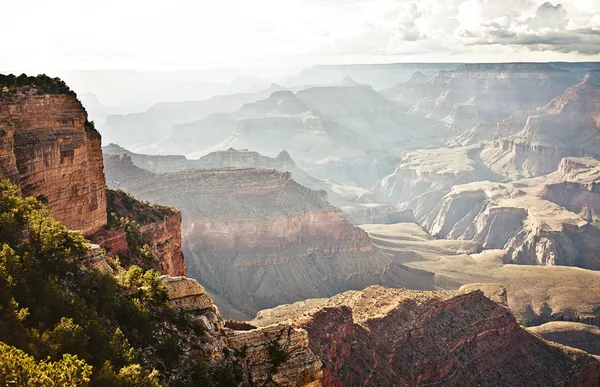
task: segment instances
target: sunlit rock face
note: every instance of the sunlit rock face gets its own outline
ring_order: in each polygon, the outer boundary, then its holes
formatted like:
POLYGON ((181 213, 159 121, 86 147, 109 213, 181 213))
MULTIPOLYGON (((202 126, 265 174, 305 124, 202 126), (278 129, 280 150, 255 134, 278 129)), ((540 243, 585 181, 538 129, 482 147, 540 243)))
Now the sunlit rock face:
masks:
POLYGON ((154 175, 133 165, 130 161, 120 159, 113 164, 107 163, 108 184, 117 186, 143 199, 175 206, 183 212, 183 248, 189 275, 226 300, 233 309, 251 315, 259 309, 306 298, 329 296, 345 290, 381 283, 398 286, 409 286, 423 289, 430 287, 431 277, 417 272, 411 273, 401 264, 392 262, 389 257, 372 247, 370 239, 362 229, 353 226, 341 211, 327 202, 327 196, 324 191, 306 188, 293 180, 289 172, 279 172, 272 169, 227 169, 193 170, 170 174, 154 175))
POLYGON ((96 231, 106 223, 106 200, 100 135, 87 120, 87 113, 73 93, 55 94, 37 94, 35 89, 25 88, 17 92, 0 94, 0 176, 8 177, 18 184, 25 194, 38 196, 49 205, 54 217, 64 223, 68 228, 81 231, 87 235, 96 231))
POLYGON ((600 139, 598 135, 600 119, 600 72, 592 72, 587 74, 581 82, 574 86, 570 87, 563 93, 544 106, 528 113, 525 124, 520 131, 516 133, 488 144, 481 154, 481 158, 491 169, 500 174, 513 178, 540 176, 556 170, 562 158, 572 156, 581 157, 585 156, 600 157, 600 139))
MULTIPOLYGON (((546 177, 542 180, 519 184, 480 182, 454 186, 451 191, 440 200, 422 223, 432 234, 442 238, 472 240, 479 242, 486 249, 505 249, 508 253, 506 262, 540 265, 556 265, 577 266, 592 269, 600 269, 600 256, 597 251, 600 246, 600 230, 597 226, 594 215, 597 211, 597 198, 593 186, 575 182, 576 177, 560 176, 556 173, 546 177)), ((598 174, 588 169, 580 175, 598 174)))
POLYGON ((600 364, 597 359, 583 352, 577 352, 554 346, 527 332, 520 326, 507 308, 490 300, 479 290, 470 290, 446 292, 423 292, 374 286, 361 291, 351 291, 326 299, 310 300, 259 312, 252 325, 267 326, 274 323, 289 323, 308 332, 309 348, 323 361, 323 386, 376 385, 468 385, 472 384, 491 385, 554 384, 593 385, 600 372, 600 364))
POLYGON ((159 279, 166 288, 170 301, 174 307, 184 312, 202 328, 200 348, 196 349, 210 363, 217 366, 234 359, 242 369, 243 382, 258 386, 265 386, 274 381, 280 386, 295 387, 320 387, 323 374, 321 362, 308 347, 308 335, 305 330, 293 327, 288 324, 280 324, 258 329, 247 324, 244 325, 245 330, 230 329, 204 287, 192 278, 163 275, 159 279), (274 359, 273 348, 279 349, 280 358, 274 359))

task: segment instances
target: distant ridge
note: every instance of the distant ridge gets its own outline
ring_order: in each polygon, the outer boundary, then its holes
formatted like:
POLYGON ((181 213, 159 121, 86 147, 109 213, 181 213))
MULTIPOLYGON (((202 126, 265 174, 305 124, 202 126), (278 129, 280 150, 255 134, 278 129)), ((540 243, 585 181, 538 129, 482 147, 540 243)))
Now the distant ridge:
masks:
POLYGON ((477 63, 463 64, 457 67, 453 72, 497 72, 501 71, 518 72, 527 72, 531 71, 544 72, 567 72, 567 70, 559 69, 554 67, 548 63, 524 62, 516 62, 514 63, 477 63))

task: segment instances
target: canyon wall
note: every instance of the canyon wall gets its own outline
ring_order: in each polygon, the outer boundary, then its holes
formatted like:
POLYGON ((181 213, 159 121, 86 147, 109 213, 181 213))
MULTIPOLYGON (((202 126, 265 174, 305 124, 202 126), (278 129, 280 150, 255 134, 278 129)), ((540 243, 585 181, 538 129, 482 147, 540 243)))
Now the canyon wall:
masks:
POLYGON ((162 273, 174 276, 186 276, 186 271, 182 249, 181 226, 182 213, 173 208, 141 202, 121 191, 107 190, 109 220, 108 225, 88 237, 95 243, 106 249, 111 256, 118 256, 122 258, 123 263, 135 263, 143 266, 148 265, 158 270, 162 273), (147 243, 153 254, 158 258, 157 262, 142 262, 140 250, 147 243), (134 224, 128 223, 133 220, 134 224))
POLYGON ((600 376, 600 362, 595 358, 582 352, 551 345, 521 328, 508 309, 486 298, 481 291, 422 292, 373 286, 361 291, 345 292, 329 299, 309 300, 260 312, 251 323, 258 326, 289 323, 308 332, 309 347, 323 362, 323 386, 388 385, 490 385, 565 385, 594 386, 600 376))
POLYGON ((92 234, 106 223, 106 200, 100 135, 87 120, 87 113, 73 93, 46 94, 37 92, 34 87, 22 87, 16 92, 0 94, 0 175, 9 178, 18 184, 25 194, 41 197, 48 205, 54 217, 71 229, 79 230, 86 234, 92 234))
POLYGON ((181 249, 181 213, 165 208, 152 208, 148 205, 114 192, 106 192, 101 137, 87 117, 87 113, 73 92, 59 80, 41 77, 22 79, 22 85, 0 88, 0 178, 8 178, 19 185, 24 195, 36 196, 50 208, 53 216, 71 229, 80 231, 93 242, 99 244, 115 255, 135 254, 126 239, 126 233, 107 224, 108 214, 116 210, 116 217, 128 216, 139 222, 139 232, 158 259, 156 268, 168 274, 179 275, 186 274, 181 249), (125 201, 130 208, 123 207, 125 201))
POLYGON ((497 173, 513 178, 540 176, 556 170, 563 157, 581 157, 585 156, 600 157, 600 141, 597 134, 600 126, 600 72, 589 72, 580 83, 568 88, 546 105, 528 112, 526 122, 521 131, 488 144, 481 154, 482 161, 497 173))
POLYGON ((308 347, 308 335, 305 330, 293 327, 289 324, 279 324, 259 329, 244 323, 244 330, 233 330, 228 327, 229 323, 224 320, 205 288, 196 281, 185 277, 164 276, 159 278, 166 288, 173 306, 185 312, 202 330, 200 347, 196 350, 213 366, 233 361, 237 363, 241 371, 241 381, 249 385, 264 386, 275 382, 277 386, 294 387, 320 387, 323 374, 321 368, 321 362, 308 347))
POLYGON ((183 212, 183 246, 189 275, 195 278, 213 292, 226 300, 231 308, 249 316, 263 308, 307 298, 330 296, 339 292, 379 283, 428 289, 431 278, 408 270, 373 247, 367 233, 352 225, 340 210, 328 203, 325 192, 304 187, 292 179, 290 173, 266 169, 235 169, 191 170, 178 173, 148 176, 148 172, 135 167, 130 160, 120 158, 112 163, 107 163, 108 186, 117 186, 143 199, 175 206, 183 212))

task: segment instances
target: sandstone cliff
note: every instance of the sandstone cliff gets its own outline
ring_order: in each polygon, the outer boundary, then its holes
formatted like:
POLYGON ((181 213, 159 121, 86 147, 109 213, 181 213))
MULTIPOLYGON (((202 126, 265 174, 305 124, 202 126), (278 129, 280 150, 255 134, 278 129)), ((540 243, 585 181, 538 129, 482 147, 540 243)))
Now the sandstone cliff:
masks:
POLYGON ((361 291, 345 292, 330 299, 310 300, 261 312, 251 323, 262 326, 287 322, 308 332, 309 347, 323 362, 323 386, 378 385, 400 385, 404 386, 425 385, 570 385, 594 386, 600 376, 600 362, 595 358, 582 352, 551 345, 522 329, 508 309, 491 301, 479 291, 443 292, 420 292, 374 286, 361 291))
POLYGON ((341 209, 353 224, 378 223, 392 223, 406 218, 406 214, 402 214, 396 211, 394 207, 377 201, 373 192, 366 189, 329 180, 316 179, 304 170, 298 167, 287 151, 282 151, 275 157, 264 156, 254 151, 230 149, 212 152, 197 159, 188 159, 183 156, 161 156, 138 154, 114 144, 102 148, 104 155, 112 155, 105 158, 105 163, 111 168, 120 164, 123 169, 127 167, 123 164, 130 161, 136 166, 151 172, 160 173, 181 171, 187 169, 236 168, 273 168, 281 172, 290 172, 294 180, 307 187, 317 190, 325 190, 329 203, 341 209))
POLYGON ((37 81, 32 77, 28 85, 23 85, 11 90, 7 88, 0 93, 0 177, 8 177, 18 184, 25 194, 41 197, 48 205, 54 217, 71 229, 79 230, 86 234, 94 233, 106 223, 106 200, 100 136, 91 123, 87 121, 87 113, 74 94, 66 87, 56 92, 47 92, 35 86, 37 81))
POLYGON ((293 327, 288 324, 280 324, 261 329, 239 330, 229 329, 207 291, 193 279, 182 277, 161 276, 160 279, 166 287, 172 304, 187 314, 202 328, 201 344, 197 354, 209 360, 210 366, 218 366, 231 362, 237 363, 240 370, 240 382, 255 386, 276 385, 290 387, 314 387, 321 386, 322 371, 321 362, 308 347, 308 333, 304 330, 293 327))
POLYGON ((8 178, 17 183, 24 194, 36 196, 48 205, 54 217, 64 223, 68 228, 81 231, 89 238, 116 255, 136 255, 123 230, 118 231, 107 224, 107 215, 114 211, 118 218, 125 217, 138 221, 140 237, 149 245, 157 259, 156 268, 173 275, 186 274, 181 249, 180 213, 169 209, 158 209, 119 194, 106 191, 101 139, 93 124, 87 120, 87 113, 75 95, 62 81, 44 76, 28 77, 23 75, 17 78, 9 76, 0 76, 0 94, 0 178, 8 178), (127 201, 127 208, 122 204, 127 201))
POLYGON ((473 240, 479 242, 485 249, 505 249, 508 253, 508 262, 527 264, 556 265, 576 266, 593 269, 600 269, 600 259, 597 252, 600 235, 600 230, 577 215, 551 202, 527 193, 511 184, 478 182, 469 184, 454 186, 451 191, 439 201, 423 223, 432 235, 444 238, 473 240))
POLYGON ((157 269, 162 273, 174 276, 186 276, 186 270, 182 249, 181 226, 182 215, 177 209, 155 205, 139 201, 121 191, 107 190, 109 221, 107 225, 97 232, 90 235, 90 239, 104 248, 112 256, 120 256, 123 263, 135 263, 141 266, 149 266, 157 269), (158 261, 154 262, 143 262, 141 250, 144 244, 148 245, 158 261))

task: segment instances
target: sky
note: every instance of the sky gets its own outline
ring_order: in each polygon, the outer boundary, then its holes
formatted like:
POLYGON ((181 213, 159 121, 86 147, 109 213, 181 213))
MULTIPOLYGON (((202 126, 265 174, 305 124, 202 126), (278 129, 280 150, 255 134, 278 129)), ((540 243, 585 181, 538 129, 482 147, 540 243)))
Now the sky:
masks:
POLYGON ((433 62, 578 61, 600 61, 600 0, 566 0, 559 3, 525 0, 183 0, 3 0, 0 28, 0 70, 46 72, 52 70, 109 69, 158 70, 304 66, 314 64, 355 63, 433 62))

